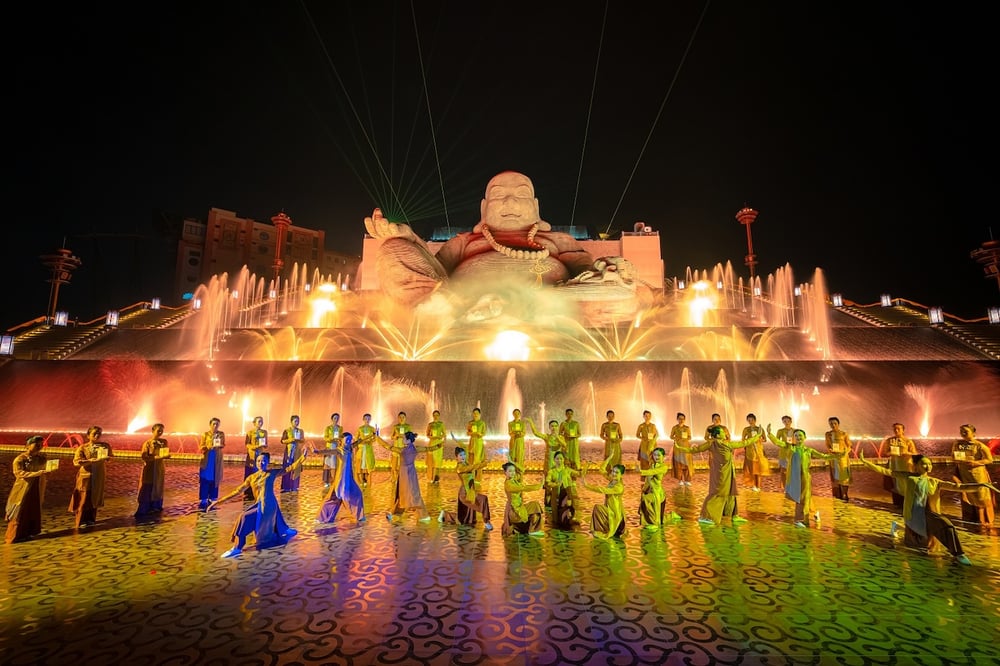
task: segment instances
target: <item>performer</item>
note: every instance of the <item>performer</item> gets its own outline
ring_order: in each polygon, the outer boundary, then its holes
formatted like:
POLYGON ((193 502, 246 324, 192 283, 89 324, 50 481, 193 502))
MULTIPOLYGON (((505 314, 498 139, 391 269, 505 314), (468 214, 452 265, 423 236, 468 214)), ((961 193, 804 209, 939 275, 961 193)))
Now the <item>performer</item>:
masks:
MULTIPOLYGON (((853 448, 853 444, 848 433, 842 430, 839 418, 834 416, 828 419, 830 430, 825 433, 825 439, 828 452, 834 454, 830 459, 830 466, 829 470, 833 497, 849 502, 849 488, 852 480, 849 456, 853 448)), ((785 440, 781 437, 779 429, 779 439, 785 440)), ((781 450, 789 451, 787 447, 781 450)))
POLYGON ((665 494, 662 484, 662 479, 667 474, 666 453, 662 447, 655 447, 651 453, 651 464, 649 468, 638 471, 643 478, 639 509, 640 525, 646 529, 652 530, 659 529, 667 519, 673 522, 679 521, 682 517, 672 510, 669 515, 665 515, 665 494))
MULTIPOLYGON (((245 446, 246 454, 244 462, 244 480, 257 471, 256 462, 257 456, 262 452, 267 451, 267 440, 268 434, 267 430, 263 428, 264 420, 260 415, 253 418, 253 428, 246 433, 245 440, 245 446)), ((248 487, 243 494, 246 501, 253 501, 253 495, 252 489, 248 487)))
POLYGON ((162 512, 165 483, 165 461, 170 455, 167 441, 163 438, 164 424, 158 423, 151 427, 152 437, 144 442, 140 450, 140 456, 142 460, 142 466, 138 488, 138 505, 134 517, 140 518, 149 514, 162 512))
MULTIPOLYGON (((905 528, 904 545, 911 547, 931 550, 940 542, 958 562, 964 565, 971 565, 971 561, 964 553, 956 530, 952 522, 940 512, 940 494, 942 490, 963 492, 984 487, 996 493, 1000 493, 996 487, 988 483, 959 483, 930 476, 933 465, 930 458, 917 454, 913 456, 911 464, 917 471, 893 471, 890 467, 877 465, 866 460, 861 450, 858 459, 866 467, 887 477, 896 477, 904 494, 903 512, 905 528)), ((896 532, 896 522, 892 527, 893 537, 896 532)))
MULTIPOLYGON (((955 463, 955 468, 952 478, 956 483, 989 483, 990 477, 987 468, 994 460, 989 447, 984 443, 976 438, 976 427, 970 424, 965 424, 960 427, 960 439, 954 442, 952 448, 952 457, 955 463)), ((987 487, 962 493, 962 517, 968 516, 971 521, 986 525, 992 525, 994 518, 994 499, 987 487)))
POLYGON ((25 451, 14 458, 12 465, 14 482, 7 500, 5 516, 8 523, 5 540, 8 544, 23 541, 42 533, 42 510, 48 471, 49 473, 47 458, 41 451, 45 440, 41 435, 27 437, 25 451))
POLYGON ((303 455, 305 445, 304 438, 304 432, 300 427, 300 419, 298 415, 291 415, 289 423, 289 427, 283 430, 281 441, 284 448, 282 458, 282 468, 287 470, 281 478, 280 492, 293 492, 299 489, 301 478, 301 466, 296 467, 292 464, 303 455))
POLYGON ((580 477, 580 472, 565 465, 565 454, 560 450, 556 450, 553 454, 553 463, 545 478, 546 497, 550 503, 547 508, 551 513, 551 523, 554 528, 565 530, 571 530, 580 523, 575 516, 575 508, 578 500, 575 481, 580 477))
POLYGON ((581 470, 581 460, 579 444, 579 438, 581 434, 581 429, 580 425, 574 418, 574 409, 565 409, 565 420, 559 425, 559 435, 566 441, 566 464, 570 467, 577 470, 581 470))
POLYGON ((523 471, 514 462, 507 462, 502 466, 506 477, 504 487, 505 494, 507 499, 504 514, 504 522, 500 533, 505 537, 514 534, 527 534, 531 536, 543 536, 544 532, 540 530, 543 510, 537 501, 523 502, 523 492, 533 492, 542 488, 542 484, 524 484, 522 479, 523 471))
POLYGON ((397 421, 393 426, 391 435, 393 444, 390 450, 390 471, 392 476, 398 475, 400 467, 400 460, 399 455, 396 451, 406 447, 405 434, 413 431, 410 425, 407 421, 407 416, 405 412, 401 411, 397 414, 397 421))
POLYGON ((637 457, 639 463, 640 469, 648 469, 651 463, 651 453, 656 444, 659 435, 657 427, 652 421, 652 413, 648 410, 644 410, 642 414, 643 418, 643 422, 637 427, 636 436, 639 440, 639 445, 637 457))
POLYGON ((443 449, 447 434, 446 428, 440 416, 440 411, 435 409, 432 413, 432 419, 427 426, 426 435, 429 441, 429 445, 432 449, 425 457, 425 462, 428 481, 435 485, 439 483, 439 471, 443 462, 443 449), (433 446, 439 443, 443 446, 434 450, 433 446))
POLYGON ((214 416, 209 422, 210 429, 204 432, 202 436, 199 449, 201 453, 199 473, 199 507, 204 510, 211 501, 217 499, 223 476, 223 457, 222 450, 225 444, 225 433, 220 430, 221 421, 214 416))
POLYGON ((795 503, 795 526, 801 528, 808 527, 809 515, 813 517, 818 526, 820 519, 820 512, 814 509, 812 499, 811 476, 811 457, 826 459, 836 458, 837 454, 823 453, 805 445, 807 437, 805 431, 801 429, 794 429, 794 443, 790 445, 774 435, 771 431, 770 423, 767 428, 767 437, 776 447, 789 449, 788 476, 785 486, 785 496, 795 503))
POLYGON ((677 423, 671 428, 670 437, 673 443, 673 449, 671 454, 672 466, 672 475, 678 482, 680 486, 691 486, 691 473, 693 469, 693 456, 678 449, 677 447, 689 448, 691 439, 691 429, 686 423, 686 414, 677 411, 677 423))
POLYGON ((731 440, 731 435, 728 427, 722 424, 721 416, 718 412, 711 415, 711 423, 706 429, 706 433, 704 439, 706 440, 710 439, 709 432, 709 428, 721 428, 721 437, 725 440, 731 440))
POLYGON ((351 433, 343 433, 342 437, 331 439, 331 448, 319 452, 325 456, 335 456, 337 461, 333 466, 335 473, 329 489, 322 498, 320 510, 316 521, 320 523, 334 523, 342 505, 346 504, 358 523, 366 522, 363 493, 355 477, 354 453, 356 448, 351 433))
POLYGON ((606 413, 607 421, 601 425, 600 436, 604 441, 605 445, 604 450, 604 459, 610 460, 612 465, 621 464, 622 460, 622 449, 621 444, 623 437, 621 425, 615 421, 615 412, 609 409, 606 413))
MULTIPOLYGON (((477 407, 472 410, 472 419, 467 424, 467 429, 466 433, 469 439, 466 449, 469 457, 469 462, 473 464, 486 459, 485 454, 485 447, 484 440, 486 432, 486 424, 482 419, 480 407, 477 407)), ((481 470, 477 470, 474 474, 474 480, 478 491, 481 484, 481 470)))
POLYGON ((256 501, 244 510, 232 531, 231 540, 236 542, 235 546, 224 552, 220 557, 227 558, 238 556, 245 546, 247 537, 253 533, 257 550, 285 543, 298 533, 295 529, 290 528, 284 520, 274 488, 276 479, 290 473, 296 468, 301 469, 308 452, 304 447, 299 447, 297 458, 288 465, 277 468, 270 468, 270 454, 266 452, 259 454, 256 463, 257 471, 228 494, 211 502, 205 510, 211 510, 217 505, 241 494, 247 487, 251 487, 256 501))
MULTIPOLYGON (((794 432, 795 428, 792 425, 793 421, 791 416, 786 415, 781 418, 783 427, 779 429, 775 433, 777 437, 787 444, 792 444, 794 441, 794 432)), ((782 447, 778 449, 778 459, 781 484, 783 490, 786 482, 787 474, 788 457, 791 451, 786 447, 782 447)))
POLYGON ((746 442, 751 439, 755 440, 753 444, 748 444, 745 448, 744 465, 743 469, 745 482, 752 484, 751 492, 760 492, 761 486, 761 478, 765 471, 765 467, 769 464, 764 454, 762 438, 764 433, 757 423, 756 415, 750 412, 746 417, 748 425, 743 428, 741 439, 746 442))
MULTIPOLYGON (((733 458, 733 451, 744 447, 757 441, 752 439, 737 443, 725 438, 725 427, 720 425, 712 425, 706 430, 707 440, 702 444, 690 448, 677 447, 685 452, 697 453, 705 451, 709 451, 709 486, 708 493, 701 508, 699 523, 705 525, 718 525, 724 517, 731 517, 733 525, 748 522, 745 518, 738 515, 738 489, 733 458)), ((713 420, 719 415, 715 414, 713 420)))
MULTIPOLYGON (((888 457, 888 468, 893 472, 913 472, 912 457, 917 454, 915 443, 905 434, 905 426, 898 422, 893 424, 893 435, 887 436, 880 445, 877 453, 879 457, 888 457)), ((883 479, 883 488, 891 493, 893 505, 897 507, 903 507, 903 491, 900 485, 902 477, 895 477, 890 475, 883 479)))
MULTIPOLYGON (((549 431, 546 435, 538 431, 532 419, 527 420, 533 434, 544 441, 546 445, 546 449, 544 453, 543 470, 543 480, 547 479, 549 472, 554 465, 554 456, 557 451, 561 451, 565 457, 567 443, 558 432, 559 422, 554 419, 549 421, 549 431)), ((546 507, 551 508, 552 504, 552 499, 548 487, 546 486, 544 497, 544 502, 546 507)), ((522 466, 517 469, 523 469, 522 466)))
POLYGON ((102 429, 96 425, 90 427, 87 432, 86 440, 78 446, 74 454, 73 465, 79 468, 76 482, 68 511, 75 513, 75 527, 87 527, 96 523, 98 509, 104 505, 106 478, 106 461, 114 456, 110 445, 100 440, 102 429))
MULTIPOLYGON (((606 539, 611 537, 618 538, 624 536, 626 529, 622 498, 624 491, 622 477, 625 471, 624 466, 620 464, 609 467, 609 461, 605 460, 602 467, 609 469, 607 476, 607 484, 599 486, 588 483, 586 479, 586 470, 582 473, 581 484, 588 491, 603 494, 604 502, 593 507, 591 521, 591 528, 595 537, 606 539)), ((593 465, 588 465, 589 469, 593 469, 593 465)))
MULTIPOLYGON (((324 441, 326 450, 335 450, 340 447, 341 441, 344 436, 344 430, 340 423, 340 413, 334 413, 330 415, 331 422, 324 428, 324 441)), ((322 476, 324 488, 329 488, 333 482, 337 472, 337 465, 340 457, 337 453, 324 454, 322 476)))
POLYGON ((357 463, 362 490, 367 488, 371 480, 371 476, 375 469, 376 461, 374 453, 374 441, 378 431, 370 423, 372 417, 370 413, 364 413, 363 418, 363 424, 358 427, 355 439, 359 448, 357 463))
POLYGON ((512 412, 513 419, 508 422, 508 433, 509 437, 508 458, 523 467, 525 459, 525 438, 527 427, 526 423, 522 418, 522 414, 520 409, 515 408, 512 412))
POLYGON ((476 463, 470 463, 465 449, 461 447, 455 447, 455 454, 457 463, 456 468, 460 483, 457 501, 457 508, 455 513, 442 509, 438 518, 439 522, 474 526, 476 522, 476 513, 481 514, 484 521, 484 528, 488 531, 492 530, 490 507, 488 498, 485 494, 477 493, 474 484, 474 472, 487 466, 488 460, 483 460, 476 463))
MULTIPOLYGON (((408 431, 403 434, 404 443, 402 447, 392 445, 378 435, 375 436, 376 441, 380 442, 383 446, 399 456, 400 462, 399 472, 395 477, 395 487, 391 511, 386 514, 386 519, 391 522, 395 518, 400 517, 409 509, 414 509, 418 512, 420 522, 426 522, 430 520, 421 493, 414 463, 419 453, 426 453, 434 447, 415 445, 416 433, 408 431)), ((435 447, 442 446, 438 443, 435 447)))

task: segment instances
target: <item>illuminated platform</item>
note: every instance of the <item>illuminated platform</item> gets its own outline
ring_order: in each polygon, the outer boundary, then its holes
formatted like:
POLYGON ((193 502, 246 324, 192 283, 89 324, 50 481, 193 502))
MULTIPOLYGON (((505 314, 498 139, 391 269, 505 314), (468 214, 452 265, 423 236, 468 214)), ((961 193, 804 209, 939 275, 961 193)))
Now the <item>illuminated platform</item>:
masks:
MULTIPOLYGON (((858 470, 850 505, 831 499, 826 472, 814 473, 820 528, 795 529, 792 504, 779 495, 776 476, 766 478, 763 493, 741 492, 742 513, 751 521, 738 527, 702 527, 695 521, 708 479, 699 471, 691 489, 666 481, 668 502, 684 519, 659 531, 640 530, 636 513, 639 477, 632 471, 626 478, 629 531, 623 540, 595 540, 587 528, 593 495, 585 494, 584 527, 573 533, 550 532, 544 537, 501 537, 502 477, 492 472, 484 478, 498 530, 418 523, 412 514, 400 525, 388 525, 383 514, 390 501, 386 472, 366 494, 368 522, 358 525, 349 517, 317 530, 314 522, 321 490, 319 469, 307 469, 299 493, 281 495, 282 510, 299 534, 286 545, 259 552, 250 547, 237 560, 219 560, 240 507, 235 499, 209 515, 196 512, 197 464, 172 460, 168 465, 167 510, 160 521, 137 525, 132 517, 139 464, 133 459, 114 460, 109 497, 96 526, 76 532, 67 509, 74 471, 66 458, 48 486, 43 535, 33 541, 4 546, 0 591, 0 664, 356 664, 998 664, 994 638, 1000 622, 1000 543, 998 532, 959 522, 960 536, 973 567, 895 546, 887 531, 896 514, 874 473, 858 470)), ((425 487, 425 499, 434 516, 440 507, 453 508, 457 481, 448 474, 440 486, 425 487)), ((11 451, 0 453, 0 489, 9 490, 11 451)), ((242 467, 229 464, 224 491, 242 477, 242 467)), ((944 510, 956 520, 961 511, 953 495, 944 510)))

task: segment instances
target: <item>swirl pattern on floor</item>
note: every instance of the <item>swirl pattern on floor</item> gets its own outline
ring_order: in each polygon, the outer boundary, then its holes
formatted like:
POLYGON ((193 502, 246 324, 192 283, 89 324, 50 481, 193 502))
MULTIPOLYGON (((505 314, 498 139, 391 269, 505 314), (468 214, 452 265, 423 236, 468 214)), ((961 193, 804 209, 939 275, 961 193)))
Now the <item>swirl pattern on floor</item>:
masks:
MULTIPOLYGON (((898 516, 874 475, 859 470, 851 504, 831 499, 825 474, 814 474, 816 501, 822 517, 818 528, 795 528, 792 507, 769 476, 761 493, 741 492, 740 510, 751 522, 735 527, 703 527, 696 520, 708 479, 700 472, 691 488, 666 481, 668 503, 683 519, 656 531, 640 529, 636 512, 640 479, 633 471, 625 476, 628 532, 622 540, 597 540, 588 533, 589 514, 596 496, 584 493, 579 530, 506 538, 482 528, 418 522, 412 513, 393 525, 382 518, 391 498, 387 471, 365 492, 369 521, 359 524, 344 514, 335 525, 315 525, 322 489, 319 469, 306 469, 300 491, 279 496, 285 517, 300 533, 284 545, 220 560, 241 505, 235 500, 207 514, 197 511, 197 464, 188 462, 168 465, 167 511, 157 519, 137 523, 133 518, 138 462, 118 459, 110 476, 109 496, 95 527, 76 530, 66 509, 73 481, 72 466, 63 465, 49 482, 41 537, 4 547, 0 583, 0 664, 145 664, 579 664, 1000 664, 992 637, 1000 623, 995 594, 1000 584, 1000 539, 995 529, 957 523, 972 567, 908 549, 888 535, 889 522, 898 516)), ((447 474, 440 485, 423 487, 430 513, 454 508, 458 481, 447 474)), ((503 506, 502 475, 490 473, 483 478, 497 525, 503 506)), ((0 488, 10 489, 10 454, 0 454, 0 488)), ((224 491, 242 478, 242 468, 227 465, 224 491)), ((962 515, 956 500, 945 508, 955 520, 962 515)))

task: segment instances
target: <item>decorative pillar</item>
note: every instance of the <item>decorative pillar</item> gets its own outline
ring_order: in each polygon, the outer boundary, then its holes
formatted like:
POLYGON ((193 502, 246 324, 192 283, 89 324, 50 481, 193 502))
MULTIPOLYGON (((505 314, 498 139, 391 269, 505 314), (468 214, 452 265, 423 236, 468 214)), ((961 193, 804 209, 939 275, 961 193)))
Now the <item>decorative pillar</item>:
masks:
POLYGON ((984 274, 987 279, 995 279, 1000 289, 1000 241, 992 239, 984 242, 980 248, 972 251, 971 256, 974 260, 983 265, 984 274))
POLYGON ((272 217, 271 220, 276 229, 276 244, 274 261, 272 265, 273 271, 273 277, 276 281, 280 281, 281 274, 284 266, 284 262, 282 256, 288 227, 291 226, 292 220, 283 212, 272 217))
POLYGON ((47 281, 51 284, 49 300, 46 314, 48 323, 54 322, 60 286, 70 282, 72 271, 82 265, 82 260, 72 254, 71 250, 64 248, 57 249, 55 253, 40 256, 43 265, 51 270, 51 276, 47 281))
POLYGON ((740 223, 746 227, 748 252, 745 258, 745 264, 749 270, 750 280, 752 285, 755 275, 755 268, 758 262, 753 247, 751 230, 751 226, 759 212, 746 206, 736 214, 736 218, 740 223))

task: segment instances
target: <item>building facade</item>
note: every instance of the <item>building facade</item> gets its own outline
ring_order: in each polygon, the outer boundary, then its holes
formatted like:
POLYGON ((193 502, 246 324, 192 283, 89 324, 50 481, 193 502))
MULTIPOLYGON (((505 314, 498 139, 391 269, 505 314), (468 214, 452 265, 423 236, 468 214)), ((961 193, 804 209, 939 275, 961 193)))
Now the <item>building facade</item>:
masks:
MULTIPOLYGON (((278 235, 273 224, 240 217, 234 212, 211 207, 206 222, 191 219, 185 220, 179 242, 176 275, 178 293, 185 294, 192 293, 201 284, 205 284, 214 276, 225 272, 232 276, 246 266, 250 273, 268 280, 272 278, 278 235)), ((288 227, 284 240, 281 256, 284 263, 282 279, 288 279, 295 265, 311 273, 318 269, 321 275, 329 276, 343 285, 352 285, 361 261, 360 257, 325 249, 325 231, 305 228, 293 224, 288 227)))

